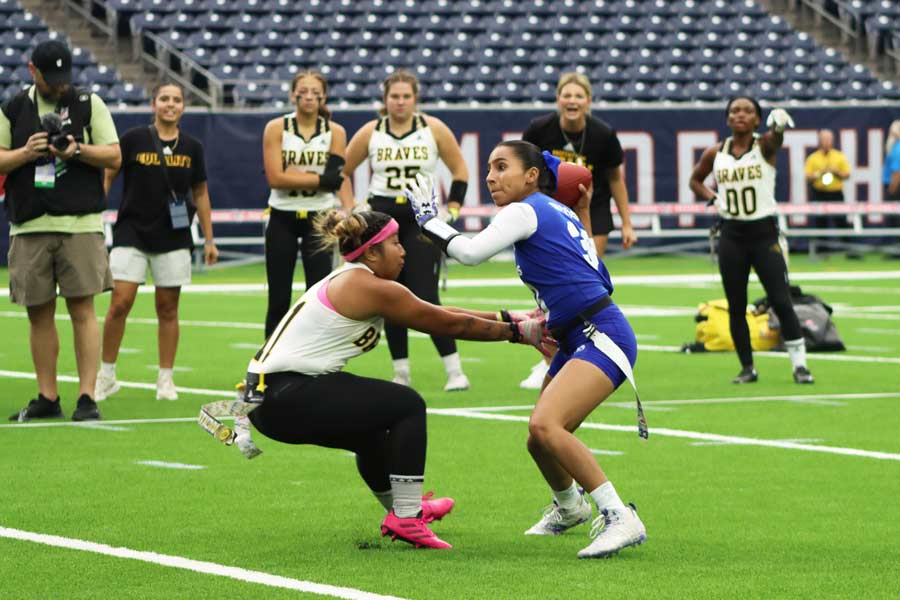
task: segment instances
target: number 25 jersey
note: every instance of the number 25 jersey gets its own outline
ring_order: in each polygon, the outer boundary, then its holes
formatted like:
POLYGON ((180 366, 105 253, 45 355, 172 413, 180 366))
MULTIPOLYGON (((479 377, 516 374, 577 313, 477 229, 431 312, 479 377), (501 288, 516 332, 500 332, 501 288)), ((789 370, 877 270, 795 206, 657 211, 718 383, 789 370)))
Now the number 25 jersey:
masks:
POLYGON ((429 177, 435 176, 439 157, 437 144, 432 131, 422 115, 413 115, 413 125, 409 132, 401 136, 396 136, 390 132, 390 124, 387 116, 379 119, 369 141, 368 156, 373 175, 369 187, 369 196, 395 197, 402 195, 407 183, 415 179, 416 173, 420 172, 429 177))
POLYGON ((718 212, 722 218, 744 221, 752 221, 777 214, 777 207, 774 193, 776 169, 763 156, 758 137, 755 133, 751 147, 739 157, 734 156, 731 151, 733 139, 729 137, 723 143, 714 160, 713 171, 717 185, 717 193, 715 203, 718 212))
POLYGON ((328 300, 327 291, 328 284, 334 277, 353 269, 369 269, 364 265, 357 263, 346 263, 307 290, 282 319, 248 367, 248 371, 255 373, 294 372, 310 375, 317 375, 341 371, 349 360, 377 346, 383 327, 383 319, 379 317, 363 320, 353 320, 338 313, 328 300))

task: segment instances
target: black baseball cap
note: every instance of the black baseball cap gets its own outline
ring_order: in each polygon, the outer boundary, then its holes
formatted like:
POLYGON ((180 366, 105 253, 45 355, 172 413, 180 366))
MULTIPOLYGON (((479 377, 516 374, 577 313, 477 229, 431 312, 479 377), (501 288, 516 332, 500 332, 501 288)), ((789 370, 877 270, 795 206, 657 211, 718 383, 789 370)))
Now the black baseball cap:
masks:
POLYGON ((40 72, 44 80, 48 85, 53 86, 70 83, 72 76, 72 55, 66 44, 57 40, 48 40, 37 45, 31 54, 31 62, 40 72))

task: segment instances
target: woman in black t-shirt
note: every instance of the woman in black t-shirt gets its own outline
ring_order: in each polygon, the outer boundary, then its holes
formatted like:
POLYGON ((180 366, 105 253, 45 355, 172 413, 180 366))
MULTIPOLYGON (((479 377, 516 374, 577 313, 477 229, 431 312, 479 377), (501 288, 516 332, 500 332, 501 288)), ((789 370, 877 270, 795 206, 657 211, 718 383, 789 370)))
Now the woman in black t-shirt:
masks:
MULTIPOLYGON (((591 85, 587 77, 577 72, 569 72, 561 75, 557 87, 557 111, 532 120, 521 138, 558 157, 563 161, 583 165, 593 172, 593 191, 590 210, 591 231, 598 257, 604 257, 609 233, 614 228, 610 204, 610 196, 615 200, 622 223, 622 242, 626 250, 638 240, 632 228, 628 203, 629 199, 621 169, 624 154, 615 132, 608 124, 590 115, 591 85)), ((543 360, 532 368, 532 373, 519 384, 525 389, 541 389, 549 364, 543 360)))
MULTIPOLYGON (((172 375, 179 334, 178 307, 181 286, 190 283, 193 242, 189 225, 196 211, 205 238, 204 255, 206 265, 218 261, 218 252, 213 239, 203 148, 200 141, 179 130, 179 122, 184 112, 184 97, 182 87, 168 82, 154 87, 151 96, 151 107, 154 116, 153 125, 132 128, 120 137, 124 186, 122 200, 114 230, 113 248, 110 254, 110 266, 114 280, 114 289, 104 325, 101 369, 97 379, 95 400, 103 400, 120 389, 115 374, 115 364, 124 334, 126 320, 149 267, 155 287, 155 303, 159 326, 159 371, 156 396, 158 400, 177 400, 177 394, 172 375), (161 168, 161 156, 165 162, 165 169, 161 168)), ((105 187, 107 193, 119 171, 106 170, 105 187)))
POLYGON ((557 87, 558 111, 533 120, 521 138, 535 144, 542 150, 547 150, 565 162, 571 162, 585 166, 593 172, 593 193, 591 205, 591 218, 592 234, 599 258, 604 256, 609 233, 614 228, 609 200, 611 195, 617 206, 622 222, 622 237, 624 249, 630 248, 637 240, 632 227, 628 205, 628 194, 620 167, 623 161, 623 151, 615 131, 605 122, 590 115, 591 85, 587 77, 577 72, 568 72, 560 77, 557 87))

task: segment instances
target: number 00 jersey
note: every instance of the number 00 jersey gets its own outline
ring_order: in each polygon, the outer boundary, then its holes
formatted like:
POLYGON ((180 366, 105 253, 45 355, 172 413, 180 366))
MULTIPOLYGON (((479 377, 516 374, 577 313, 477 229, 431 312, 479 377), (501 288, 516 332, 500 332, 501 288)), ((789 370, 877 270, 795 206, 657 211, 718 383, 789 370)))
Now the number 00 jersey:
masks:
POLYGON ((776 169, 764 157, 760 148, 758 136, 754 135, 753 141, 749 150, 737 158, 731 153, 732 137, 727 138, 714 159, 713 171, 717 185, 717 193, 715 204, 719 214, 724 218, 745 221, 755 220, 777 214, 776 201, 774 195, 775 177, 776 169))
MULTIPOLYGON (((320 116, 317 121, 316 131, 308 141, 300 134, 295 113, 290 113, 283 116, 282 149, 282 165, 285 171, 310 172, 320 174, 324 173, 326 163, 329 157, 332 140, 332 134, 328 120, 320 116)), ((305 210, 310 211, 323 210, 334 207, 336 203, 336 196, 331 192, 324 192, 316 190, 308 190, 272 189, 268 201, 269 205, 275 209, 291 211, 305 210)))
POLYGON ((398 137, 389 132, 389 121, 387 117, 379 119, 369 141, 368 153, 372 174, 369 190, 370 196, 396 196, 401 195, 408 181, 414 180, 417 173, 421 172, 425 175, 431 177, 435 174, 439 157, 437 145, 432 131, 422 115, 414 115, 412 129, 402 136, 398 137))
POLYGON ((250 364, 248 371, 253 373, 296 372, 309 375, 317 375, 341 371, 350 359, 370 350, 378 344, 383 326, 383 318, 377 317, 363 321, 350 319, 339 314, 328 299, 326 291, 331 279, 352 269, 369 269, 364 265, 356 263, 347 263, 307 290, 282 319, 250 364))

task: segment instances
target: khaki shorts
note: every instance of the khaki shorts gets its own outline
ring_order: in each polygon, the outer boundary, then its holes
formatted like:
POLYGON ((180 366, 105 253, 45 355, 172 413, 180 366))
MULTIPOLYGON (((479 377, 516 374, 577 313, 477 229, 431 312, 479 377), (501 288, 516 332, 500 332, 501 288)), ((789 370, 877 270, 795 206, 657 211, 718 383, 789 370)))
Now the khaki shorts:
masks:
POLYGON ((11 301, 22 306, 38 306, 55 299, 58 293, 66 299, 92 296, 112 289, 113 283, 103 233, 33 233, 11 236, 8 257, 11 301))
POLYGON ((191 283, 192 266, 190 250, 180 249, 163 253, 147 253, 133 247, 114 247, 110 253, 110 266, 114 280, 143 284, 146 280, 148 266, 152 274, 153 282, 156 287, 180 287, 191 283))

